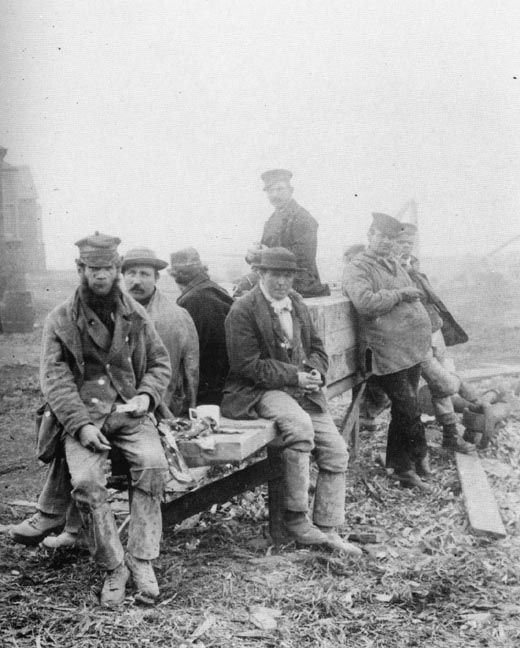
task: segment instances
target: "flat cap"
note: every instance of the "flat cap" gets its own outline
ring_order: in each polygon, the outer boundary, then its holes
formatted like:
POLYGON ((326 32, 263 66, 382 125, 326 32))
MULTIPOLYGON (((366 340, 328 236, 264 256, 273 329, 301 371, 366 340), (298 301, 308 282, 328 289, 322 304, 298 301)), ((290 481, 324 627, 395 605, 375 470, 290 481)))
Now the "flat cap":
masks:
POLYGON ((296 257, 290 250, 282 247, 275 247, 262 250, 260 262, 255 266, 262 270, 277 270, 292 271, 296 272, 304 269, 298 267, 296 257))
POLYGON ((158 258, 154 251, 145 247, 138 247, 130 250, 122 257, 122 270, 124 273, 126 269, 132 266, 140 265, 152 267, 157 270, 161 270, 167 267, 168 263, 158 258))
POLYGON ((187 247, 171 254, 170 259, 170 266, 172 270, 179 268, 194 266, 203 266, 198 251, 192 247, 187 247))
POLYGON ((383 213, 372 213, 372 227, 383 234, 391 238, 396 238, 400 232, 402 225, 402 223, 393 217, 383 213))
POLYGON ((88 236, 79 240, 75 243, 79 250, 79 261, 90 267, 101 267, 119 263, 120 259, 117 249, 122 240, 117 237, 109 236, 96 231, 94 235, 88 236))
POLYGON ((289 170, 281 169, 276 169, 272 170, 269 170, 261 174, 261 178, 265 185, 263 190, 267 190, 271 186, 277 182, 282 181, 289 183, 293 175, 289 170))

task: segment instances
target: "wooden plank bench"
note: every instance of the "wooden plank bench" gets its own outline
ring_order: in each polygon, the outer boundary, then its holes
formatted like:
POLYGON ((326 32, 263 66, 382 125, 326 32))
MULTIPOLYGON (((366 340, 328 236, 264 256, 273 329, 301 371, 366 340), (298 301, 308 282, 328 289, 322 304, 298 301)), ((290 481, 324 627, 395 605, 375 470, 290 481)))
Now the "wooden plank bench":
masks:
MULTIPOLYGON (((234 496, 268 482, 268 499, 271 536, 275 542, 282 542, 285 536, 281 530, 282 502, 281 464, 276 442, 276 432, 274 422, 263 419, 238 421, 222 418, 220 428, 237 433, 216 434, 203 438, 177 442, 189 468, 230 464, 238 466, 231 474, 184 493, 163 505, 163 518, 165 527, 180 523, 184 519, 209 508, 215 504, 224 503, 234 496), (244 467, 239 467, 243 462, 264 449, 264 457, 244 467)), ((329 358, 329 370, 327 376, 327 394, 329 399, 352 389, 352 399, 341 424, 341 432, 351 448, 351 456, 355 456, 357 446, 359 403, 364 389, 364 380, 358 371, 355 326, 351 303, 343 296, 305 299, 318 334, 324 342, 329 358)))

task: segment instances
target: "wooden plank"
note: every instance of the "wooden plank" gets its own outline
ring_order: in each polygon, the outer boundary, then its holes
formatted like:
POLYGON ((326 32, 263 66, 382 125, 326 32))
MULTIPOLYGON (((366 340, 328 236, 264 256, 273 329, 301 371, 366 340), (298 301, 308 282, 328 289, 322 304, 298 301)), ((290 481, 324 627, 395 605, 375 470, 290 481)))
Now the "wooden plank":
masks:
POLYGON ((189 440, 178 440, 177 444, 188 466, 193 467, 207 466, 220 464, 239 463, 252 455, 275 439, 277 435, 274 422, 262 420, 256 429, 247 429, 242 432, 231 434, 213 434, 205 437, 189 440))
POLYGON ((506 538, 506 532, 492 491, 490 487, 484 470, 477 454, 467 454, 456 453, 456 460, 459 477, 461 483, 470 524, 475 534, 486 535, 496 538, 506 538))
POLYGON ((492 366, 468 370, 458 371, 459 376, 464 380, 471 382, 497 376, 512 375, 520 374, 520 365, 490 365, 492 366))
POLYGON ((280 466, 271 464, 270 459, 266 459, 246 467, 196 490, 185 494, 178 498, 162 505, 163 517, 163 523, 165 527, 172 526, 191 516, 208 509, 213 505, 227 502, 234 496, 253 489, 269 480, 276 480, 280 475, 280 466))

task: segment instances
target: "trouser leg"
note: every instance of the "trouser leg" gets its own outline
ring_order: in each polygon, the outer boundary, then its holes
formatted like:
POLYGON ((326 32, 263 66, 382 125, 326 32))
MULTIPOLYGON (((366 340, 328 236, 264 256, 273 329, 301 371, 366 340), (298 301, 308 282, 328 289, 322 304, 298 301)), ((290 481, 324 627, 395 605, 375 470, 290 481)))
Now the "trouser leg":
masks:
POLYGON ((55 457, 49 465, 45 482, 39 497, 37 506, 38 510, 47 515, 59 515, 65 517, 67 510, 72 499, 71 494, 71 489, 70 476, 65 457, 55 457))
POLYGON ((313 517, 313 522, 320 527, 339 527, 344 523, 345 519, 344 511, 345 497, 345 486, 346 478, 345 473, 333 473, 320 470, 317 480, 314 504, 313 517))
POLYGON ((307 513, 309 509, 309 484, 310 480, 309 469, 309 454, 305 453, 289 448, 285 448, 282 452, 282 461, 284 476, 284 506, 286 510, 297 512, 307 513))

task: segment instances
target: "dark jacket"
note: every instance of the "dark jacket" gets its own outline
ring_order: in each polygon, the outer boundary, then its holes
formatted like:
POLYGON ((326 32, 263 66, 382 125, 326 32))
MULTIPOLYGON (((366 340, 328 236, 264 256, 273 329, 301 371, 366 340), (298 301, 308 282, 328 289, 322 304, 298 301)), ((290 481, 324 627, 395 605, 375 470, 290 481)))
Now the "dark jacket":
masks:
POLYGON ((168 354, 145 310, 129 296, 121 294, 115 318, 114 332, 107 356, 106 375, 109 380, 99 381, 97 399, 81 397, 80 393, 85 384, 85 363, 83 354, 82 335, 90 335, 92 342, 103 344, 103 332, 96 322, 85 321, 80 304, 79 290, 73 296, 53 310, 46 318, 43 332, 40 367, 40 380, 42 392, 55 417, 66 433, 74 436, 83 425, 97 421, 98 412, 94 412, 92 401, 101 407, 105 389, 107 401, 114 398, 114 389, 122 400, 128 400, 137 394, 149 394, 153 410, 160 404, 170 379, 170 363, 168 354))
MULTIPOLYGON (((222 413, 229 418, 258 418, 255 407, 264 392, 268 390, 284 390, 292 395, 298 393, 298 371, 302 371, 305 367, 292 364, 284 343, 284 337, 278 317, 263 294, 259 284, 233 304, 225 323, 230 370, 226 383, 222 405, 222 413)), ((299 294, 291 290, 290 296, 293 306, 293 320, 298 319, 301 340, 306 370, 310 367, 317 370, 325 381, 328 365, 328 358, 321 340, 316 333, 307 308, 299 294)), ((305 396, 323 411, 327 408, 325 394, 322 390, 305 396)))
POLYGON ((210 280, 206 272, 202 272, 187 285, 177 300, 178 305, 186 309, 192 318, 198 333, 200 354, 199 359, 199 386, 197 398, 198 404, 220 404, 225 381, 229 367, 226 348, 224 321, 234 300, 222 287, 210 280))
POLYGON ((308 212, 295 201, 291 199, 288 204, 274 212, 265 224, 261 241, 262 244, 268 247, 284 247, 295 254, 297 261, 297 265, 304 270, 296 274, 294 285, 294 289, 304 297, 308 297, 329 295, 330 291, 327 284, 321 284, 316 262, 318 222, 308 212))

